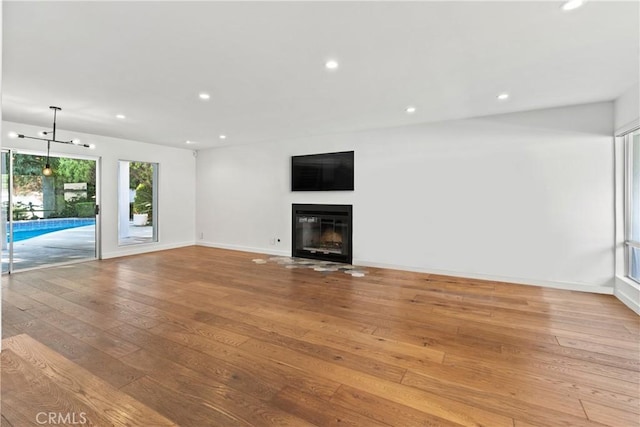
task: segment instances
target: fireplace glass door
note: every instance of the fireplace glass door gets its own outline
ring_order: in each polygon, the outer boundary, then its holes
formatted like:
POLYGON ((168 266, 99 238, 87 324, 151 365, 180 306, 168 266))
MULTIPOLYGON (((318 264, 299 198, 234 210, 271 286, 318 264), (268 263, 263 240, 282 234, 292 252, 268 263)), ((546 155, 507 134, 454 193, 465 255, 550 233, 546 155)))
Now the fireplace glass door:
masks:
POLYGON ((340 217, 321 215, 300 215, 297 219, 297 231, 296 235, 298 236, 297 249, 301 249, 309 252, 313 254, 318 253, 326 255, 332 254, 345 255, 345 251, 348 246, 347 224, 344 217, 340 217))
POLYGON ((293 256, 349 263, 351 262, 351 205, 293 205, 293 256))

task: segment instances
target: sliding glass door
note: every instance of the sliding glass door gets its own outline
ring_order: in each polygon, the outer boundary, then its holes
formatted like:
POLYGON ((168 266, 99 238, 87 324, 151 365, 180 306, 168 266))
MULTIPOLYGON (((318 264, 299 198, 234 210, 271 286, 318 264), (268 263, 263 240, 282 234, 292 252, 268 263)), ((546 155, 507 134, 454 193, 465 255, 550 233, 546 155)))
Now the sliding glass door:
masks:
POLYGON ((10 216, 11 196, 11 192, 10 190, 12 183, 10 171, 11 170, 10 161, 11 157, 8 150, 2 150, 0 161, 1 177, 2 181, 1 198, 0 228, 2 239, 2 273, 6 273, 10 271, 11 267, 10 263, 11 259, 11 239, 9 238, 11 234, 10 229, 11 224, 9 220, 10 216))
POLYGON ((44 156, 10 151, 2 153, 2 223, 4 235, 2 257, 2 272, 9 272, 83 260, 97 258, 97 193, 96 188, 97 160, 60 157, 52 157, 50 161, 53 172, 53 176, 46 176, 42 174, 44 156))
POLYGON ((627 276, 640 283, 640 130, 637 130, 624 136, 625 145, 627 185, 626 204, 626 237, 627 259, 627 276))

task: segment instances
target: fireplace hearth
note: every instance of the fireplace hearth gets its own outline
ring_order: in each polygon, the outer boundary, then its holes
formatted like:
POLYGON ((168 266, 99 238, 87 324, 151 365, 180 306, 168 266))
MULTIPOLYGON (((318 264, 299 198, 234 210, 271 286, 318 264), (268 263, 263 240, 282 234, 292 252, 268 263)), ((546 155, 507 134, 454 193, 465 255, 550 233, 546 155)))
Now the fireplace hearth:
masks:
POLYGON ((306 258, 347 263, 352 264, 352 205, 292 204, 292 256, 306 258))

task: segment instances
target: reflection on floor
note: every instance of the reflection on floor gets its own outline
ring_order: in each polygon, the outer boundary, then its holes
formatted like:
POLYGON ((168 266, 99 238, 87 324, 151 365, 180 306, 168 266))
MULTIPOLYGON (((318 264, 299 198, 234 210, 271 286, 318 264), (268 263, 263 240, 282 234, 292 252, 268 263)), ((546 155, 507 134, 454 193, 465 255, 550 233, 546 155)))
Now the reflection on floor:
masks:
POLYGON ((307 268, 325 273, 338 272, 343 272, 354 277, 364 277, 368 271, 361 269, 359 269, 353 265, 335 262, 294 257, 271 257, 267 259, 258 258, 251 260, 257 264, 265 264, 268 262, 275 262, 280 265, 284 265, 286 269, 307 268))

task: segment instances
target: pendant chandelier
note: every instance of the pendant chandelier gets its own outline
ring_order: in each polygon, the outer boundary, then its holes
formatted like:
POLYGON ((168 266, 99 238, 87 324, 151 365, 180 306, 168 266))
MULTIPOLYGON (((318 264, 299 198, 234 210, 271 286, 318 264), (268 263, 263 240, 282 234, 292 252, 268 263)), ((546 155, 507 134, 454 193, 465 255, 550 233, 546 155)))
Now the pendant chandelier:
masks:
POLYGON ((18 134, 17 137, 22 138, 38 140, 45 141, 47 142, 47 154, 45 166, 42 171, 43 176, 50 176, 54 173, 50 165, 50 150, 51 142, 59 143, 64 144, 69 144, 79 146, 87 148, 93 148, 93 145, 85 144, 81 143, 77 140, 62 141, 56 139, 56 122, 57 112, 61 111, 61 107, 51 106, 49 107, 53 112, 54 116, 53 121, 53 127, 52 131, 43 131, 41 134, 45 137, 35 137, 27 136, 23 134, 18 134), (51 138, 47 137, 51 134, 51 138))

